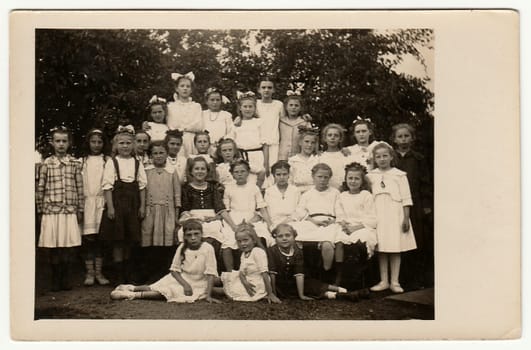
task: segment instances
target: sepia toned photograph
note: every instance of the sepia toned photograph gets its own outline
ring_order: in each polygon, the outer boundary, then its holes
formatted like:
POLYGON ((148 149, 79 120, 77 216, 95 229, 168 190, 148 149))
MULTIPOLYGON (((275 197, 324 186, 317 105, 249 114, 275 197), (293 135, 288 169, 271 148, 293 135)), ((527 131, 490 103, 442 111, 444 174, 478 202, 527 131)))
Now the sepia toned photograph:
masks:
MULTIPOLYGON (((14 239, 13 247, 32 257, 20 268, 28 273, 27 280, 12 279, 13 306, 12 321, 22 339, 182 339, 305 339, 303 333, 325 340, 441 338, 435 329, 463 312, 488 312, 472 289, 465 289, 456 268, 476 279, 479 261, 463 249, 480 236, 474 221, 458 221, 459 215, 484 218, 484 208, 459 199, 462 187, 451 168, 466 165, 463 155, 451 151, 459 115, 447 110, 460 102, 448 81, 448 60, 435 58, 459 53, 458 43, 451 43, 446 18, 468 18, 461 12, 432 23, 405 11, 397 11, 397 21, 386 23, 392 13, 353 12, 339 18, 339 12, 272 12, 262 18, 260 11, 214 12, 189 12, 112 14, 119 22, 97 21, 95 13, 77 12, 68 17, 24 14, 13 25, 13 33, 34 39, 18 65, 32 63, 24 84, 32 112, 24 122, 34 128, 33 158, 17 159, 14 170, 31 167, 34 178, 26 176, 13 180, 15 188, 25 188, 25 207, 34 212, 34 221, 19 222, 27 239, 14 239), (136 320, 141 327, 157 330, 147 336, 132 330, 108 333, 125 320, 136 320), (94 320, 92 333, 50 334, 57 323, 75 330, 94 320), (202 336, 185 326, 194 320, 218 329, 202 336), (170 321, 181 327, 179 334, 171 334, 156 321, 170 321), (293 333, 260 334, 260 323, 267 329, 282 329, 285 323, 293 333), (244 323, 248 333, 235 335, 229 330, 244 323), (30 335, 20 325, 26 319, 29 327, 43 332, 30 335)), ((507 240, 501 249, 510 254, 518 245, 518 209, 506 216, 507 240)), ((519 333, 516 308, 508 307, 496 326, 507 328, 506 337, 519 333)), ((517 107, 518 95, 512 70, 506 76, 506 106, 517 107)), ((493 230, 480 232, 486 244, 472 254, 488 256, 498 237, 493 230)), ((505 265, 517 266, 518 255, 489 270, 499 274, 505 265)), ((499 26, 505 30, 513 17, 501 12, 499 26)), ((497 305, 497 310, 520 299, 518 292, 497 305)), ((486 334, 494 325, 488 321, 471 334, 486 334)), ((517 275, 504 275, 508 282, 503 288, 520 284, 517 275)), ((481 190, 481 181, 468 185, 469 195, 481 190)), ((454 337, 469 338, 456 323, 454 337)), ((517 157, 506 160, 508 169, 519 163, 517 157)), ((497 42, 514 51, 513 41, 497 42)), ((511 138, 515 130, 508 128, 502 137, 511 138)), ((493 125, 481 123, 482 128, 491 132, 493 125)), ((499 33, 512 38, 513 31, 499 33)))

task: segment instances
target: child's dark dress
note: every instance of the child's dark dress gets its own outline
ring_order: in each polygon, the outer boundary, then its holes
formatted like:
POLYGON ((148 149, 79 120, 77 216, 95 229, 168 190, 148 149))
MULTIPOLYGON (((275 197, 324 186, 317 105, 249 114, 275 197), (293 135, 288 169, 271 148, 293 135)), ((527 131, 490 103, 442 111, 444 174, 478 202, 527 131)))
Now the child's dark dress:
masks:
POLYGON ((140 220, 138 215, 140 203, 140 196, 139 187, 137 179, 138 177, 139 162, 135 157, 135 180, 129 183, 123 182, 120 176, 120 171, 118 161, 113 157, 112 159, 116 173, 116 180, 113 187, 112 193, 113 203, 115 211, 115 218, 111 221, 107 215, 107 206, 105 206, 100 232, 104 240, 111 241, 125 241, 133 243, 137 243, 141 240, 140 220))
MULTIPOLYGON (((303 251, 295 245, 290 256, 281 252, 279 246, 275 245, 268 249, 269 272, 276 275, 275 281, 277 297, 282 298, 298 298, 298 294, 295 277, 297 275, 304 275, 304 264, 303 251)), ((328 288, 327 284, 315 279, 304 278, 304 295, 311 297, 318 298, 322 297, 328 288)))

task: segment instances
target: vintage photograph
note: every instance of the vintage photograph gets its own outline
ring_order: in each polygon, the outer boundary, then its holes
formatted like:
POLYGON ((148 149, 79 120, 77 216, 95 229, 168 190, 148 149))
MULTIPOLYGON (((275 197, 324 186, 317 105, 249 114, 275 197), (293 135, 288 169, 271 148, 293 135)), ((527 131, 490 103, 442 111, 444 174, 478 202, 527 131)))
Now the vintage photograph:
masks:
POLYGON ((256 29, 35 29, 35 292, 34 319, 357 320, 435 320, 434 302, 434 78, 435 31, 429 28, 375 29, 344 28, 256 29))

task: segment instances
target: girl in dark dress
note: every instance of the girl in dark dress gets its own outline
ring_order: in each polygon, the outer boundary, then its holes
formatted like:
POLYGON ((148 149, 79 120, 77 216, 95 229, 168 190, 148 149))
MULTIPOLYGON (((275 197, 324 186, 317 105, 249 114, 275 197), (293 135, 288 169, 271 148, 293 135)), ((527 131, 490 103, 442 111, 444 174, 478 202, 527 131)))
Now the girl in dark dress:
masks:
POLYGON ((268 254, 269 270, 272 282, 273 291, 279 298, 292 298, 297 297, 302 300, 325 299, 342 299, 354 301, 358 301, 361 297, 368 297, 369 291, 365 289, 357 291, 349 292, 344 288, 327 284, 315 279, 305 278, 303 252, 295 243, 295 239, 297 235, 296 231, 288 224, 279 224, 273 231, 273 236, 276 240, 276 244, 268 249, 268 254))

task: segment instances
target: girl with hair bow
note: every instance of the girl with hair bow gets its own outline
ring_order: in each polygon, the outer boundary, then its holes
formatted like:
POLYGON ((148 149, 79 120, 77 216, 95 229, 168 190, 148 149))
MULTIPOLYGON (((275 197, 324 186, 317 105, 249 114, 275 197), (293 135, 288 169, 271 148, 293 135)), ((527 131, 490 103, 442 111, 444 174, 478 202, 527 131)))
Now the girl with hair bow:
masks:
POLYGON ((372 153, 372 149, 378 142, 374 140, 374 126, 371 119, 358 116, 353 120, 352 127, 352 134, 356 144, 345 148, 341 151, 349 158, 349 162, 356 162, 361 164, 369 170, 373 169, 372 153))
POLYGON ((194 143, 194 137, 195 133, 203 130, 202 108, 200 104, 192 101, 192 97, 193 83, 195 79, 193 72, 189 72, 183 75, 179 73, 172 73, 171 77, 175 84, 175 92, 173 96, 174 102, 168 102, 167 125, 170 130, 178 129, 183 132, 183 141, 182 154, 185 158, 192 154, 196 154, 194 143))
POLYGON ((166 133, 169 129, 167 123, 168 108, 166 99, 153 95, 149 101, 147 109, 149 113, 147 122, 146 120, 142 125, 142 129, 150 136, 151 141, 161 141, 165 139, 166 133))

